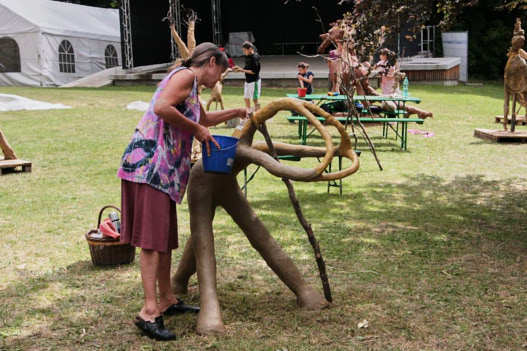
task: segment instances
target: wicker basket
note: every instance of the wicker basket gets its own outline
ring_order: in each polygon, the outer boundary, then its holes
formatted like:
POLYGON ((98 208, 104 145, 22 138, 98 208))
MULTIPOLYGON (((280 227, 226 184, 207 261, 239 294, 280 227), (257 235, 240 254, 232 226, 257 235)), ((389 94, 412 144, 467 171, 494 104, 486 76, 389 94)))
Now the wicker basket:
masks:
MULTIPOLYGON (((127 243, 121 243, 119 239, 104 237, 100 239, 91 237, 91 234, 97 233, 97 229, 86 232, 85 236, 89 245, 92 263, 97 266, 109 266, 133 263, 135 256, 135 247, 134 247, 127 243)), ((104 210, 108 208, 113 208, 120 212, 120 209, 114 206, 108 205, 103 207, 99 213, 97 225, 97 228, 99 228, 104 210)))

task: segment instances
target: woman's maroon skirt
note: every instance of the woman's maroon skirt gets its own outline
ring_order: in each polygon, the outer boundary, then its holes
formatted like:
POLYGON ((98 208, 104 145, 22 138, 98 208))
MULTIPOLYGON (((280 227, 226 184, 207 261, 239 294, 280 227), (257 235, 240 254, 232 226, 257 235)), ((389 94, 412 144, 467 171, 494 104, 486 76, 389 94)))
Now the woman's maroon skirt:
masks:
POLYGON ((138 183, 122 180, 121 211, 121 242, 129 243, 133 246, 160 252, 168 252, 178 247, 178 237, 176 203, 165 193, 147 184, 138 183))

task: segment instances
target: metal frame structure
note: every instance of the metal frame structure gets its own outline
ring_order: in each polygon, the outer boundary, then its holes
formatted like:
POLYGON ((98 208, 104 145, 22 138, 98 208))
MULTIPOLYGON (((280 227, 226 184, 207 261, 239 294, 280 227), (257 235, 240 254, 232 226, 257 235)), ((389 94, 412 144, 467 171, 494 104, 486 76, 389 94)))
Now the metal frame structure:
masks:
POLYGON ((223 37, 222 33, 221 10, 221 0, 211 0, 212 18, 212 22, 213 40, 214 44, 218 45, 218 46, 222 45, 223 37))
MULTIPOLYGON (((181 21, 180 0, 168 0, 169 4, 169 16, 174 19, 175 24, 175 28, 178 33, 181 33, 182 22, 181 21)), ((179 56, 179 52, 176 44, 173 37, 171 35, 171 58, 174 62, 179 56)))
POLYGON ((133 58, 133 48, 132 41, 130 5, 130 0, 119 0, 120 13, 121 37, 122 68, 127 69, 131 69, 134 67, 133 58))
MULTIPOLYGON (((123 69, 131 69, 134 67, 133 56, 132 29, 130 5, 131 0, 119 0, 121 35, 121 43, 122 65, 123 69)), ((211 0, 212 20, 213 42, 217 45, 221 45, 223 40, 221 16, 221 0, 211 0)), ((175 22, 175 28, 178 33, 181 33, 182 24, 181 15, 181 5, 180 0, 168 0, 169 10, 169 16, 173 18, 175 22)), ((172 37, 171 39, 171 59, 174 61, 179 55, 176 43, 172 37)))

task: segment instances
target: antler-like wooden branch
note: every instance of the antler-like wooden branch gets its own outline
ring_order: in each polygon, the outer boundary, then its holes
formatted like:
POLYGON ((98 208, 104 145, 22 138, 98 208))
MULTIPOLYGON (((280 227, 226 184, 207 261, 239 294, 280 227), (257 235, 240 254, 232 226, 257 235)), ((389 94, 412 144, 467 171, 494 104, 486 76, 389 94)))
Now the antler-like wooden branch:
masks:
POLYGON ((322 157, 321 163, 312 169, 289 166, 280 163, 270 156, 268 147, 265 143, 259 142, 253 144, 253 139, 256 128, 253 123, 246 123, 242 130, 236 130, 233 135, 240 139, 236 157, 241 160, 262 166, 272 174, 278 177, 307 182, 335 180, 346 177, 356 172, 360 166, 357 154, 352 150, 350 138, 341 123, 319 107, 311 103, 291 98, 281 98, 273 101, 253 115, 255 124, 261 124, 281 111, 294 111, 306 117, 309 122, 315 127, 322 137, 325 143, 325 148, 300 145, 293 145, 282 143, 273 143, 278 155, 292 155, 302 157, 322 157), (329 173, 323 173, 331 162, 334 155, 339 155, 352 160, 351 166, 341 171, 329 173), (325 127, 314 115, 325 117, 325 125, 331 125, 336 128, 341 137, 340 145, 334 146, 331 136, 325 127))

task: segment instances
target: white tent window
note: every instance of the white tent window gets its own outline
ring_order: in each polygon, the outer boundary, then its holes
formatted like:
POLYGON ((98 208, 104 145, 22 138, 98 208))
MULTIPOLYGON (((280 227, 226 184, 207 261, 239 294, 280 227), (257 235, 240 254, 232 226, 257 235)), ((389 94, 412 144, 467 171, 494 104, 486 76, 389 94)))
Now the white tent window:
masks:
POLYGON ((20 72, 21 70, 20 52, 19 47, 16 41, 8 36, 0 38, 0 72, 20 72))
POLYGON ((107 45, 105 49, 105 60, 106 68, 112 68, 118 66, 118 57, 117 52, 114 46, 112 45, 107 45))
POLYGON ((75 57, 73 47, 68 40, 64 40, 60 43, 59 50, 59 68, 61 73, 75 73, 75 57))

